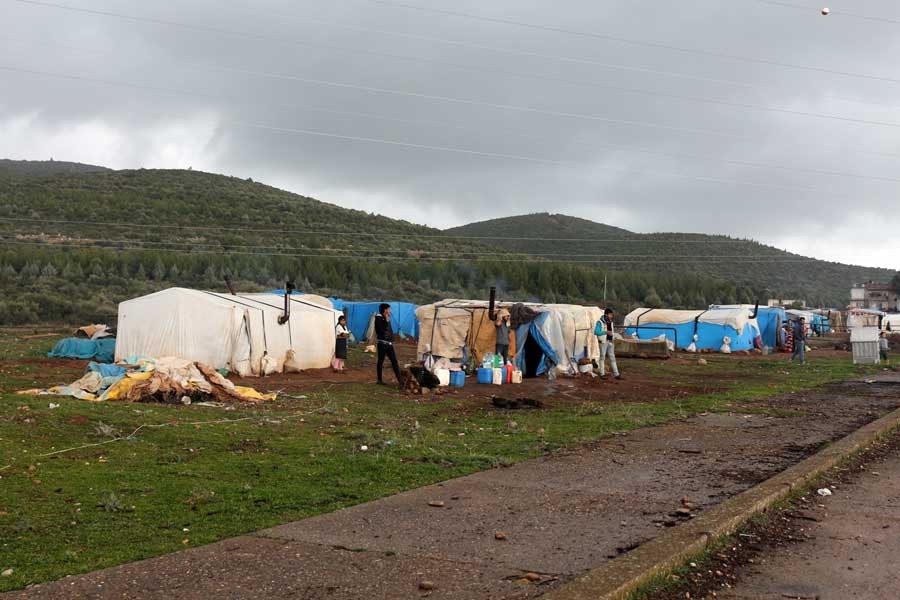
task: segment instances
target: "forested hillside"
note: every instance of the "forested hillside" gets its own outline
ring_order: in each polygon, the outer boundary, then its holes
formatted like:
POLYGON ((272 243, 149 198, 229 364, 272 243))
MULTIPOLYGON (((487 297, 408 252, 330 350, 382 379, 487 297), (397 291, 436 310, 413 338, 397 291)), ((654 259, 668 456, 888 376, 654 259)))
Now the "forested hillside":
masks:
POLYGON ((497 286, 503 299, 601 304, 606 293, 609 303, 623 310, 635 305, 702 306, 712 302, 749 302, 760 296, 761 290, 697 274, 645 273, 638 269, 608 272, 589 264, 543 261, 467 240, 450 237, 439 230, 343 208, 239 178, 185 170, 141 170, 111 171, 89 166, 73 167, 68 163, 5 163, 0 170, 0 324, 36 323, 40 321, 79 322, 110 318, 120 300, 174 285, 225 290, 224 276, 229 275, 239 291, 254 291, 283 285, 285 279, 293 279, 300 290, 355 299, 390 299, 425 302, 447 297, 486 297, 489 286, 497 286))
POLYGON ((738 286, 758 290, 768 297, 799 298, 818 306, 845 307, 849 301, 849 289, 852 284, 872 280, 888 282, 894 273, 890 270, 848 265, 812 259, 787 252, 749 240, 700 234, 672 233, 637 234, 626 230, 570 216, 542 213, 490 220, 447 230, 448 235, 472 237, 501 246, 511 251, 552 260, 560 258, 591 262, 611 270, 626 271, 640 270, 648 273, 667 274, 698 274, 728 281, 738 286))

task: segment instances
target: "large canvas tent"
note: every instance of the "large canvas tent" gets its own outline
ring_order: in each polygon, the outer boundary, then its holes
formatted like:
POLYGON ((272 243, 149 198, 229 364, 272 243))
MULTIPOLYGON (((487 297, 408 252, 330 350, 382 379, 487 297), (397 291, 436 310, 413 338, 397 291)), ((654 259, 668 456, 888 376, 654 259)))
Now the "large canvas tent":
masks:
POLYGON ((709 310, 738 309, 746 309, 752 311, 757 310, 756 319, 758 324, 763 345, 773 348, 784 346, 784 333, 783 324, 787 319, 785 309, 780 307, 755 307, 751 305, 743 304, 741 305, 711 305, 709 310))
MULTIPOLYGON (((516 365, 527 377, 540 376, 553 367, 573 367, 578 358, 584 357, 586 346, 588 358, 599 359, 599 345, 593 331, 602 314, 599 308, 573 305, 547 304, 514 304, 505 302, 495 304, 495 310, 511 312, 512 337, 510 350, 516 365)), ((489 315, 489 303, 485 301, 445 300, 434 304, 419 307, 415 312, 420 324, 418 350, 420 357, 431 351, 432 355, 461 360, 464 354, 478 365, 484 354, 495 352, 496 329, 489 315)))
POLYGON ((711 350, 718 351, 722 346, 726 337, 730 339, 729 347, 734 351, 747 350, 762 345, 759 326, 750 309, 741 307, 715 310, 680 310, 639 308, 626 315, 624 322, 627 336, 635 336, 639 339, 651 339, 664 335, 680 349, 688 349, 693 342, 696 350, 711 350))
POLYGON ((200 362, 217 369, 225 368, 242 375, 265 373, 264 357, 276 372, 282 371, 291 351, 291 367, 300 369, 328 367, 333 357, 335 342, 335 326, 339 315, 325 298, 312 295, 290 297, 290 318, 282 325, 278 320, 284 313, 284 299, 270 294, 248 294, 232 295, 180 288, 170 288, 165 290, 123 302, 119 306, 115 358, 119 360, 132 356, 144 356, 156 358, 173 356, 200 362))

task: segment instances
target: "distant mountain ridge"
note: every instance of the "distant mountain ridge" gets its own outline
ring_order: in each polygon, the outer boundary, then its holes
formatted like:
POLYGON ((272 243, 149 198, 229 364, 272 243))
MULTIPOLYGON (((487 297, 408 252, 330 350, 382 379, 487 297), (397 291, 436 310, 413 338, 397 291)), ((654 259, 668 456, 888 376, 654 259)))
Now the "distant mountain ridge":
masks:
MULTIPOLYGON (((563 215, 531 215, 494 220, 445 231, 323 202, 242 178, 193 170, 159 169, 116 170, 59 161, 1 161, 0 166, 0 324, 21 324, 51 321, 70 324, 114 319, 118 301, 175 285, 224 291, 226 275, 240 292, 271 289, 293 279, 299 290, 353 300, 403 300, 422 304, 446 297, 486 298, 489 287, 496 287, 502 299, 614 306, 620 313, 638 306, 695 308, 717 303, 764 301, 767 295, 802 297, 819 304, 846 305, 850 283, 867 279, 890 279, 888 271, 819 262, 802 272, 792 263, 774 270, 743 265, 736 269, 715 261, 677 258, 679 241, 694 240, 705 258, 720 251, 710 240, 727 238, 694 234, 657 234, 643 236, 615 227, 563 215)), ((752 242, 737 240, 748 252, 777 257, 792 256, 752 242)))
POLYGON ((557 214, 537 213, 482 221, 444 230, 448 235, 475 238, 480 242, 493 244, 513 252, 551 259, 594 261, 598 266, 616 270, 638 270, 657 273, 686 273, 708 276, 755 288, 775 298, 803 298, 812 304, 842 307, 847 306, 851 284, 871 280, 889 281, 895 272, 886 269, 842 264, 800 256, 750 240, 731 238, 727 236, 690 233, 662 233, 642 234, 580 218, 557 214))

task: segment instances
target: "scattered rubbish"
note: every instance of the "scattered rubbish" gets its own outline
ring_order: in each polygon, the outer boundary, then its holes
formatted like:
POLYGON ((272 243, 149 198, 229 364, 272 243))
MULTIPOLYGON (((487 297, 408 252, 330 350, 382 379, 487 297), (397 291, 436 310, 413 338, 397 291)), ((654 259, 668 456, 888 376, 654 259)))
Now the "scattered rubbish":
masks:
POLYGON ((445 502, 443 501, 431 501, 427 504, 432 507, 443 507, 445 506, 445 502))
POLYGON ((185 395, 181 397, 181 403, 184 405, 190 405, 192 401, 190 397, 186 395, 185 395))
POLYGON ((364 452, 369 450, 367 449, 369 449, 367 445, 361 445, 359 450, 364 452))
POLYGON ((276 399, 276 394, 263 394, 252 388, 237 386, 213 369, 201 363, 172 357, 157 360, 146 358, 133 357, 116 364, 90 362, 84 376, 69 385, 19 391, 18 394, 68 396, 91 401, 121 400, 135 402, 185 403, 184 398, 191 400, 210 399, 218 401, 237 401, 254 402, 276 399))
POLYGON ((421 581, 418 585, 419 590, 428 591, 434 590, 435 586, 434 582, 428 581, 421 581))
POLYGON ((6 568, 8 569, 3 570, 0 574, 1 575, 5 577, 8 577, 14 574, 14 569, 10 568, 6 568))
POLYGON ((500 531, 496 531, 494 535, 495 540, 501 541, 505 541, 507 540, 507 536, 504 532, 500 531))
POLYGON ((529 572, 524 575, 524 579, 528 580, 530 582, 536 582, 541 580, 542 579, 540 575, 536 573, 532 572, 529 572))
POLYGON ((818 495, 821 496, 825 497, 830 496, 832 495, 832 491, 830 489, 826 488, 822 488, 817 490, 818 495))
POLYGON ((52 410, 57 408, 61 405, 60 404, 54 403, 50 402, 52 403, 49 403, 48 408, 52 410))
POLYGON ((703 358, 699 358, 697 362, 698 365, 704 366, 708 364, 708 362, 707 360, 703 358))

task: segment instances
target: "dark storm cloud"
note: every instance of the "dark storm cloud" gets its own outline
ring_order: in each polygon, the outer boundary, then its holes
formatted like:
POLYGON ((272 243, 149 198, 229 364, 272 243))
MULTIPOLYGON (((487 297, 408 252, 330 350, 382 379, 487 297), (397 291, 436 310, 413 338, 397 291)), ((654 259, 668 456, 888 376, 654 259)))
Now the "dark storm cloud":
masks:
MULTIPOLYGON (((463 18, 361 0, 325 4, 308 1, 139 3, 132 1, 72 0, 71 6, 194 25, 189 28, 0 0, 7 28, 0 38, 1 66, 68 75, 71 79, 0 70, 0 155, 18 158, 55 158, 129 167, 188 167, 250 177, 325 200, 440 227, 504 215, 538 211, 563 212, 639 231, 686 230, 751 237, 799 252, 850 262, 897 267, 896 250, 889 240, 900 225, 895 199, 900 182, 834 175, 838 172, 896 179, 900 149, 900 83, 796 69, 463 18), (698 98, 887 123, 880 125, 701 102, 698 98), (316 136, 276 129, 313 130, 341 136, 398 141, 415 147, 316 136), (453 148, 472 153, 429 150, 422 146, 453 148), (517 53, 488 50, 478 46, 504 47, 517 53)), ((900 79, 897 56, 900 24, 842 17, 836 4, 830 16, 755 2, 618 0, 541 3, 408 0, 419 5, 759 59, 900 79)), ((895 4, 887 0, 848 4, 851 12, 897 17, 895 4)))

